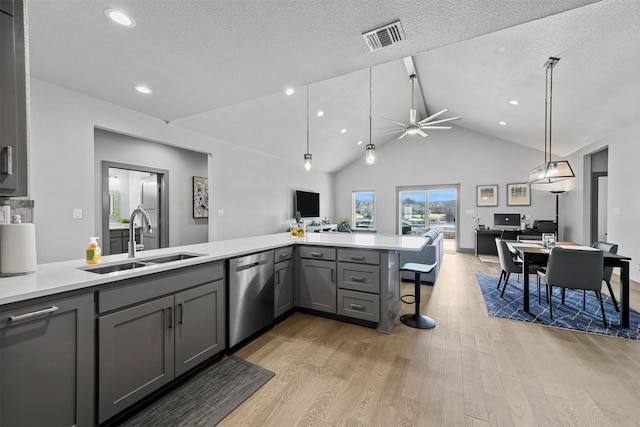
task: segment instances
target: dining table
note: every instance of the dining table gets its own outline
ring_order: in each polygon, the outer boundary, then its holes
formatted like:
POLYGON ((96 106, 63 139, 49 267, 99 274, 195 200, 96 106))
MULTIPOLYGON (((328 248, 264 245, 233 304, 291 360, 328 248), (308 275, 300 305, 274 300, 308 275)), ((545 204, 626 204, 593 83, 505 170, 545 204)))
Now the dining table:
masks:
MULTIPOLYGON (((620 319, 620 325, 624 327, 629 327, 629 292, 629 267, 631 258, 623 255, 603 252, 603 267, 609 267, 620 268, 620 293, 619 297, 620 319)), ((520 241, 506 240, 508 246, 514 250, 522 261, 522 269, 524 277, 528 277, 529 266, 532 264, 543 266, 547 264, 548 259, 551 249, 544 246, 542 241, 520 241)), ((589 246, 585 246, 572 242, 557 242, 556 246, 564 247, 579 250, 598 250, 589 246)), ((524 285, 523 308, 524 312, 529 312, 529 280, 523 280, 524 285)))

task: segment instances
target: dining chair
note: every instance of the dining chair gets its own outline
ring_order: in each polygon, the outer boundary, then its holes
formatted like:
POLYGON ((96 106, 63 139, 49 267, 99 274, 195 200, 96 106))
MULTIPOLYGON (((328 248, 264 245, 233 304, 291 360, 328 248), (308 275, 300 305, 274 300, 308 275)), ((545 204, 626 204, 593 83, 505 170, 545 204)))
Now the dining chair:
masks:
MULTIPOLYGON (((613 303, 616 311, 619 312, 619 307, 610 283, 613 271, 613 267, 603 267, 603 279, 606 283, 613 303)), ((618 250, 618 245, 616 244, 598 241, 593 243, 592 247, 597 248, 605 252, 617 254, 618 250)))
POLYGON ((547 285, 547 292, 549 303, 549 308, 550 318, 553 319, 552 300, 553 287, 559 287, 563 289, 590 290, 594 291, 600 303, 603 324, 606 329, 606 319, 601 292, 603 272, 603 251, 569 249, 558 247, 554 247, 549 254, 546 270, 545 272, 538 272, 538 278, 545 281, 547 285))
MULTIPOLYGON (((503 296, 511 273, 521 273, 523 268, 521 262, 514 260, 506 242, 500 238, 496 237, 495 240, 502 271, 497 285, 499 291, 502 280, 504 279, 504 285, 501 292, 501 299, 503 296)), ((541 267, 534 264, 529 264, 529 271, 526 280, 528 280, 528 275, 535 274, 539 271, 541 271, 541 267)), ((537 282, 538 299, 540 303, 540 282, 538 279, 537 282)))
POLYGON ((503 240, 516 240, 519 232, 515 230, 502 230, 500 238, 503 240))

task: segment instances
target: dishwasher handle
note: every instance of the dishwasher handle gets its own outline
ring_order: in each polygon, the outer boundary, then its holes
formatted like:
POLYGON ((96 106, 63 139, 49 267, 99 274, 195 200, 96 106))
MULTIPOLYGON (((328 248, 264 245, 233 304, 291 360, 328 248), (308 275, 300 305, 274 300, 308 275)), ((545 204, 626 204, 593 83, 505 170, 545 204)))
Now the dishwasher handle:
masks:
POLYGON ((243 271, 260 265, 261 264, 259 261, 251 263, 240 265, 236 265, 235 270, 237 272, 243 271))

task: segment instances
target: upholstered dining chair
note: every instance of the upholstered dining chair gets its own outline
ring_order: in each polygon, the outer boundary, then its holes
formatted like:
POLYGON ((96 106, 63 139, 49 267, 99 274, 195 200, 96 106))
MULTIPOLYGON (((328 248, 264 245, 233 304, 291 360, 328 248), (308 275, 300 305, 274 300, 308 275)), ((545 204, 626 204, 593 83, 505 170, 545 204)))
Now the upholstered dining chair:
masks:
MULTIPOLYGON (((521 262, 514 260, 506 242, 500 238, 496 237, 495 240, 502 271, 497 285, 499 291, 502 280, 504 279, 504 285, 501 292, 501 299, 503 296, 511 273, 521 273, 523 268, 521 262)), ((528 276, 536 273, 541 270, 541 267, 530 263, 529 270, 526 280, 528 280, 528 276)), ((537 282, 538 298, 540 303, 540 283, 538 279, 537 282)))
POLYGON ((558 247, 554 247, 549 254, 547 266, 545 272, 538 272, 538 279, 544 280, 547 285, 547 292, 549 303, 549 308, 550 318, 553 319, 553 309, 552 298, 553 287, 559 287, 563 289, 589 290, 594 291, 600 303, 603 323, 606 329, 606 319, 601 292, 603 272, 603 252, 599 250, 587 250, 569 249, 558 247))
MULTIPOLYGON (((606 282, 610 295, 616 311, 618 312, 620 311, 614 294, 610 283, 613 271, 613 267, 603 267, 603 278, 602 280, 606 282)), ((618 245, 616 244, 598 241, 591 246, 593 247, 609 253, 617 254, 618 250, 618 245)))

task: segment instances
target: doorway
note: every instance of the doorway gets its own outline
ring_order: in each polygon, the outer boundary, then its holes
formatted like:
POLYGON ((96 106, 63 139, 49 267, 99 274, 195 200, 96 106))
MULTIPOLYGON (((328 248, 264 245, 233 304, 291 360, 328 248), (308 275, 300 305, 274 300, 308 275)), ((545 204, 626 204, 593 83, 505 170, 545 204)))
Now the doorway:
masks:
POLYGON ((398 213, 398 234, 410 234, 422 228, 434 228, 444 234, 445 242, 445 252, 457 252, 459 243, 459 229, 457 219, 457 214, 459 210, 458 201, 459 184, 451 185, 435 185, 411 187, 397 187, 398 213))
POLYGON ((151 221, 151 233, 143 226, 136 231, 136 243, 143 243, 145 250, 168 247, 169 225, 168 216, 169 206, 168 183, 168 171, 149 167, 103 161, 102 166, 102 222, 103 254, 110 254, 127 252, 129 238, 129 226, 128 222, 131 214, 136 207, 141 206, 149 214, 151 221))
POLYGON ((591 154, 591 180, 590 185, 591 189, 590 196, 590 242, 600 241, 607 242, 608 184, 608 147, 591 154))

